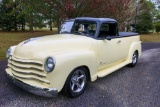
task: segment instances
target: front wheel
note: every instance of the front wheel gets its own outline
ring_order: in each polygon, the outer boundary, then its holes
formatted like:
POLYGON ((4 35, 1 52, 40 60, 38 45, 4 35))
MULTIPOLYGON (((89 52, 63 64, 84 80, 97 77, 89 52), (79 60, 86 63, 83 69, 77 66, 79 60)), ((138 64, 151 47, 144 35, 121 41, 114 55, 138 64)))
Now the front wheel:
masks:
POLYGON ((138 52, 136 50, 133 54, 132 59, 132 63, 131 63, 127 66, 131 67, 135 67, 137 63, 138 59, 138 52))
POLYGON ((80 96, 84 91, 86 87, 88 78, 88 73, 87 75, 86 69, 85 69, 81 67, 79 68, 78 68, 72 71, 68 77, 64 86, 62 92, 68 96, 69 97, 75 98, 76 97, 80 96))

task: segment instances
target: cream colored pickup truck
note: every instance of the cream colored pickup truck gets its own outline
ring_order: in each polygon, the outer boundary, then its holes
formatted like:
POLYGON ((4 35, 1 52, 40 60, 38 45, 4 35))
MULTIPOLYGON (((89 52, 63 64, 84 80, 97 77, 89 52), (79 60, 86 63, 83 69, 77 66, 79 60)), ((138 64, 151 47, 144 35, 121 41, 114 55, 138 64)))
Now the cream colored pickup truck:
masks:
POLYGON ((28 39, 15 46, 11 46, 8 50, 6 56, 8 60, 8 65, 5 72, 6 76, 11 82, 20 87, 32 93, 39 95, 48 97, 52 97, 56 95, 61 91, 65 94, 70 97, 77 97, 83 93, 86 87, 88 81, 92 81, 92 82, 99 78, 103 77, 127 65, 134 67, 136 64, 138 59, 141 54, 141 43, 139 34, 131 32, 118 32, 117 21, 113 19, 105 18, 91 18, 84 17, 80 18, 76 18, 72 24, 68 24, 66 29, 64 25, 61 29, 61 34, 47 36, 35 38, 28 39))

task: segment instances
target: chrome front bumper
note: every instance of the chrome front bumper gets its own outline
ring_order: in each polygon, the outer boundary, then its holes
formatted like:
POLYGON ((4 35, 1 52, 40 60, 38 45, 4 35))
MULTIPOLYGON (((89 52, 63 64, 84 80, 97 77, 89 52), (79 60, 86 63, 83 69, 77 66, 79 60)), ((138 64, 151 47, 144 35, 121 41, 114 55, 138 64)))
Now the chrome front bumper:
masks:
POLYGON ((32 86, 21 81, 17 79, 10 75, 5 71, 5 75, 10 82, 23 89, 29 92, 40 96, 49 97, 53 97, 57 95, 58 93, 58 91, 54 88, 42 88, 34 86, 32 86))

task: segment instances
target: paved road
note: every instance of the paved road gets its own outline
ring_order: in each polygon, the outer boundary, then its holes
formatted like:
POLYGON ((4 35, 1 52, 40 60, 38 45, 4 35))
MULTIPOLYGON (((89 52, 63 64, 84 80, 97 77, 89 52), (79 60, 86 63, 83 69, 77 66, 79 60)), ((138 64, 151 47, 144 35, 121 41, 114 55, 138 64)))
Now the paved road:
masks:
POLYGON ((73 99, 68 98, 61 94, 59 95, 55 98, 46 98, 37 96, 29 93, 17 87, 12 84, 8 83, 3 73, 6 66, 6 61, 0 61, 0 106, 3 107, 31 107, 36 106, 41 107, 73 107, 71 106, 78 107, 160 107, 160 43, 143 43, 143 53, 140 59, 138 64, 135 68, 131 68, 125 67, 111 74, 92 83, 89 83, 87 88, 84 94, 77 98, 73 99))

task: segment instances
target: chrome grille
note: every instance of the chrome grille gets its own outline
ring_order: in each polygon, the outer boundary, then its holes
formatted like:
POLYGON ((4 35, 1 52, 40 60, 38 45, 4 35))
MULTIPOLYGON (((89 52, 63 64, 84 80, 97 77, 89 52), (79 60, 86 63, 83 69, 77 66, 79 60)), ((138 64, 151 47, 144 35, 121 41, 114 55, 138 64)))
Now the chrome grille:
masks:
POLYGON ((9 67, 12 71, 12 73, 15 77, 23 79, 28 79, 41 82, 49 84, 50 82, 46 79, 46 75, 44 71, 42 62, 30 60, 24 60, 11 56, 8 61, 8 69, 9 67))

